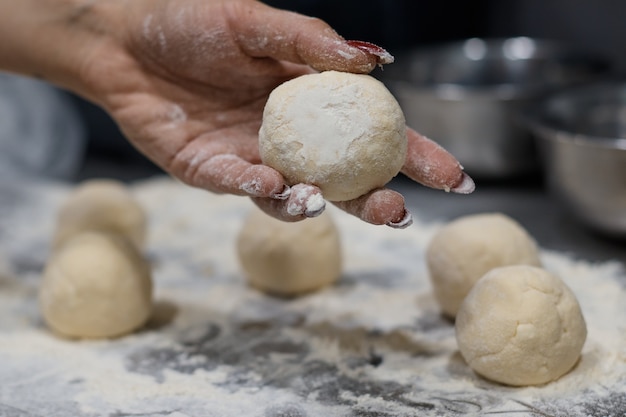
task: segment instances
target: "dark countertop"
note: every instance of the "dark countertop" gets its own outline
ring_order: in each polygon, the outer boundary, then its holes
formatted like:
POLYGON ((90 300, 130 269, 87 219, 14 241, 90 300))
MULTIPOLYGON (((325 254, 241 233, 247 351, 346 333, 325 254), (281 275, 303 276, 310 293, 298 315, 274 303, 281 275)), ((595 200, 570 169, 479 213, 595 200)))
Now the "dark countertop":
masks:
MULTIPOLYGON (((490 383, 475 376, 459 356, 452 322, 441 317, 426 277, 423 252, 433 229, 427 220, 446 220, 471 212, 500 210, 523 223, 544 248, 568 251, 583 259, 619 259, 623 263, 623 245, 594 237, 566 218, 536 184, 508 185, 481 182, 473 195, 463 196, 425 189, 399 177, 391 186, 404 192, 417 221, 407 231, 371 226, 346 215, 337 223, 345 240, 346 270, 335 287, 295 299, 276 299, 249 288, 240 272, 233 247, 243 217, 252 205, 244 198, 212 195, 162 179, 137 183, 133 188, 141 204, 150 209, 151 229, 149 250, 156 292, 154 314, 146 328, 130 336, 108 341, 68 341, 53 336, 43 324, 37 302, 38 285, 53 228, 53 211, 71 188, 57 183, 3 182, 6 198, 0 199, 0 252, 6 259, 0 268, 0 378, 3 382, 0 415, 41 416, 152 416, 351 417, 381 417, 463 415, 575 416, 596 417, 621 414, 625 408, 623 323, 611 319, 625 316, 623 270, 614 262, 595 265, 574 260, 560 252, 544 253, 547 267, 563 278, 580 297, 590 332, 580 366, 565 378, 546 387, 517 389, 490 383)), ((154 170, 123 170, 123 164, 90 163, 80 178, 111 177, 134 181, 162 173, 154 170)))

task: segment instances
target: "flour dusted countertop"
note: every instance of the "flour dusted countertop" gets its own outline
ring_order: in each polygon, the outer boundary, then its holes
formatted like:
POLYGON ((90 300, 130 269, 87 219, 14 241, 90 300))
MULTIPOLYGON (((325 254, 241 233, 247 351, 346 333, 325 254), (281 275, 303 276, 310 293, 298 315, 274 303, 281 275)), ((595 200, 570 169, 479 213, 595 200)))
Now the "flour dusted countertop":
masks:
POLYGON ((330 207, 341 232, 345 259, 345 272, 337 286, 292 301, 268 297, 246 286, 235 256, 234 242, 244 215, 252 206, 246 198, 214 195, 161 178, 133 184, 133 190, 148 212, 150 224, 147 254, 154 266, 156 309, 150 324, 139 333, 115 340, 71 341, 58 338, 45 329, 38 311, 37 294, 40 273, 47 256, 57 208, 71 188, 57 184, 0 182, 0 416, 78 416, 309 417, 466 416, 485 415, 514 416, 625 416, 626 412, 626 275, 619 261, 595 262, 552 250, 541 251, 545 267, 562 277, 579 299, 590 333, 575 371, 544 387, 508 388, 477 378, 462 361, 456 346, 453 324, 440 317, 432 296, 423 257, 424 248, 440 223, 428 222, 416 215, 414 225, 402 231, 368 225, 330 207))

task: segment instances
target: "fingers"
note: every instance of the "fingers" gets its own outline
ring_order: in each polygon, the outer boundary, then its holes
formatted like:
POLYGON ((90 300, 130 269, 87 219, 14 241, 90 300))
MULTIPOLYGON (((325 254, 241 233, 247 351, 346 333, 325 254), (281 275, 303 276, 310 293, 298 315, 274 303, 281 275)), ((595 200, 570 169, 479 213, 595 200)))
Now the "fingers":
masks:
POLYGON ((291 187, 290 192, 287 198, 282 200, 267 198, 253 198, 254 203, 266 213, 280 220, 292 222, 302 220, 309 217, 315 217, 321 214, 325 208, 325 202, 319 189, 315 186, 304 184, 297 184, 291 187))
POLYGON ((360 73, 370 73, 376 65, 393 62, 393 57, 382 48, 365 42, 347 41, 340 36, 329 26, 321 20, 282 10, 272 8, 259 2, 250 2, 238 9, 230 24, 241 47, 248 55, 256 57, 266 57, 298 64, 306 64, 319 71, 332 70, 360 73))
POLYGON ((354 200, 338 202, 334 202, 335 205, 345 211, 369 223, 377 225, 387 225, 394 228, 405 228, 412 224, 412 217, 410 213, 406 208, 404 199, 402 195, 394 191, 387 189, 377 189, 354 200))
POLYGON ((325 210, 325 202, 319 188, 311 185, 299 184, 289 187, 280 173, 272 168, 264 165, 253 164, 233 154, 219 154, 211 157, 197 167, 192 174, 187 174, 183 179, 190 185, 218 193, 225 193, 252 197, 253 201, 264 211, 272 216, 285 221, 296 221, 317 216, 325 210))
POLYGON ((473 180, 464 172, 462 167, 458 161, 448 152, 435 142, 421 135, 412 129, 407 128, 408 145, 407 152, 407 158, 404 166, 402 172, 410 178, 426 186, 437 189, 463 194, 468 194, 474 191, 475 186, 473 180))
MULTIPOLYGON (((385 225, 395 228, 405 228, 412 224, 412 217, 406 208, 402 195, 389 189, 378 189, 351 201, 333 202, 339 208, 369 223, 377 225, 385 225)), ((265 198, 253 198, 254 202, 266 213, 278 219, 291 222, 298 221, 321 214, 325 207, 325 202, 319 189, 314 186, 303 184, 293 185, 288 199, 280 200, 265 198)))
MULTIPOLYGON (((187 182, 191 185, 215 192, 250 196, 256 205, 268 214, 280 220, 293 222, 317 216, 324 211, 326 203, 319 188, 309 184, 298 184, 288 187, 280 173, 267 166, 252 164, 232 154, 221 154, 212 157, 202 164, 187 182)), ((354 200, 334 203, 343 210, 369 223, 379 225, 387 225, 394 228, 404 228, 412 224, 412 217, 406 208, 403 196, 395 191, 384 189, 378 189, 354 200)))
POLYGON ((187 177, 185 182, 193 186, 206 189, 213 192, 240 195, 247 195, 253 197, 262 197, 282 199, 289 197, 290 190, 281 174, 268 166, 252 164, 233 154, 220 154, 210 158, 200 165, 193 174, 187 177))

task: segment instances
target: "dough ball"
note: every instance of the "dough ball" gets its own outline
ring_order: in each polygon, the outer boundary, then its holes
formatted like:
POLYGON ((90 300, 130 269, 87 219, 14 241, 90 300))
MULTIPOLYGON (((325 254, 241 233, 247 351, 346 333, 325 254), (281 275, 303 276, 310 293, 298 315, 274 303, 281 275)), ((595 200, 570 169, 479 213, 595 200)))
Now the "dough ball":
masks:
POLYGON ((86 232, 74 236, 52 255, 45 268, 39 296, 40 306, 44 319, 51 329, 65 336, 81 338, 102 338, 119 336, 131 332, 144 324, 151 313, 152 299, 152 284, 149 266, 135 246, 122 236, 92 232, 86 232))
POLYGON ((440 229, 430 242, 426 252, 426 259, 434 294, 444 314, 451 317, 455 316, 463 300, 472 287, 485 273, 496 267, 519 264, 541 266, 537 244, 524 228, 510 217, 497 213, 489 213, 464 216, 451 222, 440 229))
POLYGON ((258 210, 254 210, 245 221, 238 236, 237 249, 240 262, 248 282, 254 287, 271 294, 282 296, 292 296, 314 291, 334 283, 339 277, 342 271, 342 259, 339 233, 329 213, 325 212, 320 216, 293 223, 279 221, 258 210))
POLYGON ((90 180, 82 183, 72 192, 61 207, 58 216, 56 229, 52 245, 57 248, 74 235, 87 231, 98 231, 116 233, 126 236, 129 240, 139 248, 143 247, 146 236, 146 217, 143 209, 123 183, 113 180, 90 180))
POLYGON ((478 281, 462 304, 456 319, 456 336, 461 354, 472 369, 479 374, 494 381, 515 386, 544 384, 560 377, 569 371, 577 362, 586 338, 586 325, 576 297, 559 278, 540 268, 523 265, 495 268, 478 281))
POLYGON ((259 134, 260 153, 263 163, 281 172, 289 184, 306 183, 318 186, 327 200, 334 201, 351 200, 386 184, 399 172, 405 161, 407 145, 405 118, 397 101, 382 83, 370 76, 331 71, 315 74, 305 75, 281 84, 270 95, 264 110, 263 121, 259 134))

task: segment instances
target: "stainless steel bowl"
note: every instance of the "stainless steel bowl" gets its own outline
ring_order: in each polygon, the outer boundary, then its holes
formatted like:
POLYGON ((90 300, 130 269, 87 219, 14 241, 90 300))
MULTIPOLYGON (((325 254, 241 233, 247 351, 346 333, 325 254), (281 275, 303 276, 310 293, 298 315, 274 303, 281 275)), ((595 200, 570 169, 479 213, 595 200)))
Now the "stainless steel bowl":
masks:
POLYGON ((593 229, 615 237, 626 238, 626 82, 603 82, 563 90, 548 97, 538 106, 526 115, 527 123, 536 136, 545 171, 548 186, 552 193, 562 202, 564 207, 593 229))
POLYGON ((535 172, 538 166, 538 160, 532 139, 526 129, 517 120, 517 111, 549 91, 588 79, 608 71, 608 63, 601 58, 554 42, 518 37, 506 39, 475 39, 397 54, 395 63, 385 68, 381 78, 395 95, 404 111, 409 125, 438 142, 458 158, 469 174, 475 177, 499 179, 535 172))

